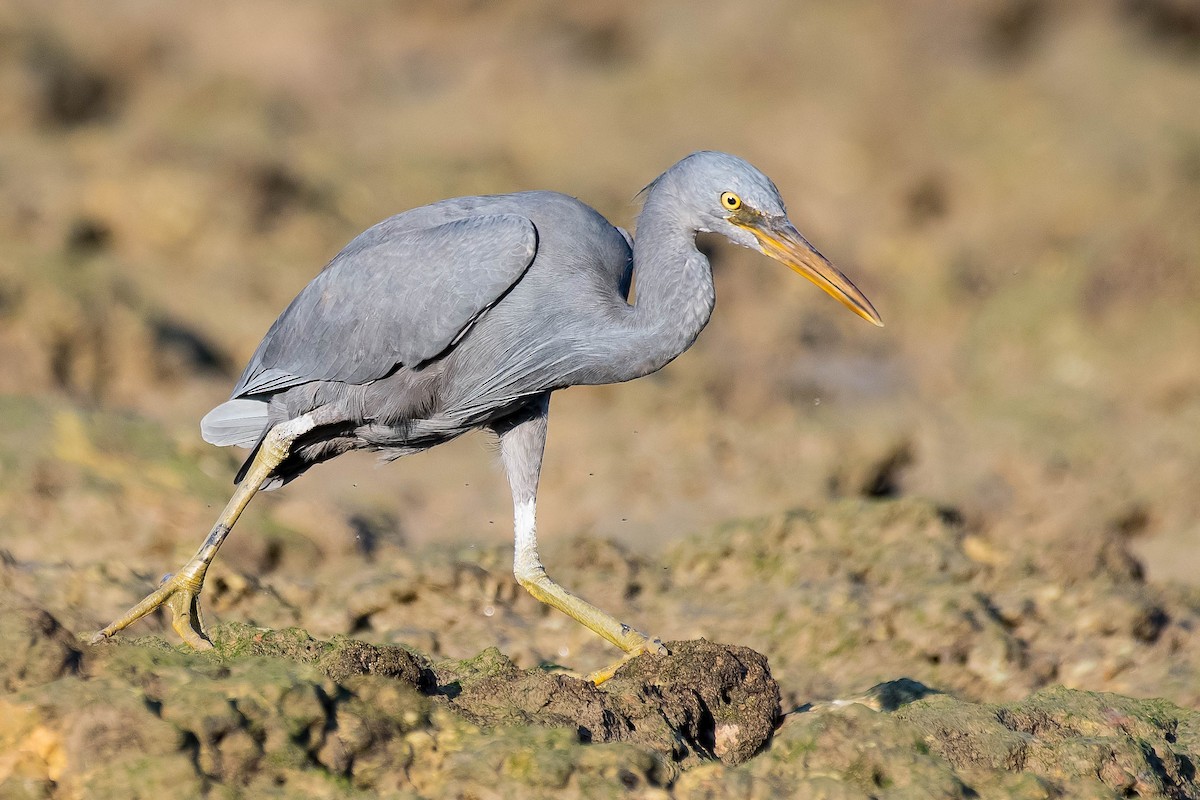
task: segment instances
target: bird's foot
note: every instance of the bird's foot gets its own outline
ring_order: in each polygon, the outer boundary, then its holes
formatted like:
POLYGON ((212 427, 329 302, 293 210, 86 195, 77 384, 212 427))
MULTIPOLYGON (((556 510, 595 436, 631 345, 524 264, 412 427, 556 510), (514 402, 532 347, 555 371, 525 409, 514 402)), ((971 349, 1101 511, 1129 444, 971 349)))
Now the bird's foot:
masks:
POLYGON ((624 656, 612 664, 587 676, 587 680, 599 685, 610 679, 627 663, 643 654, 666 655, 670 653, 658 637, 652 637, 630 629, 629 634, 629 646, 624 656))
POLYGON ((166 576, 155 591, 149 594, 119 618, 93 635, 90 643, 94 644, 109 638, 159 607, 166 606, 172 611, 172 627, 188 645, 197 650, 207 650, 213 646, 205 630, 199 600, 208 564, 195 557, 175 574, 166 576))

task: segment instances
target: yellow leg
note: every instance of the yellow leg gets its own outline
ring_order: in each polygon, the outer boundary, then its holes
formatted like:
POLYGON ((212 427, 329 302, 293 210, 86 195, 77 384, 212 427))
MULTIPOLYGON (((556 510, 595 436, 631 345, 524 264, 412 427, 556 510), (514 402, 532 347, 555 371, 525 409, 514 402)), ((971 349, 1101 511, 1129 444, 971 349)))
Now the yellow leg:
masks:
POLYGON ((619 659, 606 667, 586 675, 586 679, 598 686, 613 677, 620 668, 630 661, 644 653, 663 655, 668 654, 667 649, 655 638, 652 643, 657 643, 658 649, 653 649, 651 641, 643 648, 628 652, 619 659))
POLYGON ((579 597, 571 593, 549 578, 542 566, 538 563, 531 574, 518 575, 518 581, 536 599, 562 612, 623 650, 627 653, 620 659, 607 667, 590 674, 587 678, 598 685, 609 679, 626 663, 642 653, 665 655, 669 652, 659 638, 645 634, 620 621, 579 597))
POLYGON ((519 583, 536 599, 562 612, 626 652, 622 659, 606 668, 591 674, 587 678, 598 684, 612 677, 623 664, 642 653, 668 654, 660 639, 636 630, 566 590, 548 577, 537 553, 535 514, 535 500, 545 442, 549 394, 532 399, 526 407, 493 426, 500 439, 501 456, 510 482, 514 504, 515 545, 514 550, 514 574, 519 583))
POLYGON ((642 653, 665 655, 669 653, 659 638, 642 633, 561 587, 548 576, 537 554, 535 524, 535 505, 533 499, 515 504, 515 524, 516 534, 514 564, 514 572, 519 583, 537 600, 562 612, 623 650, 627 654, 607 667, 590 674, 586 677, 598 685, 609 679, 626 663, 642 653))
POLYGON ((197 650, 210 649, 212 645, 204 627, 200 604, 200 597, 206 573, 222 543, 253 496, 288 455, 291 445, 299 435, 312 429, 314 423, 309 415, 277 425, 268 433, 250 468, 197 553, 176 573, 167 576, 157 588, 115 621, 93 635, 91 642, 95 644, 114 635, 161 606, 166 606, 172 610, 172 626, 185 642, 197 650))

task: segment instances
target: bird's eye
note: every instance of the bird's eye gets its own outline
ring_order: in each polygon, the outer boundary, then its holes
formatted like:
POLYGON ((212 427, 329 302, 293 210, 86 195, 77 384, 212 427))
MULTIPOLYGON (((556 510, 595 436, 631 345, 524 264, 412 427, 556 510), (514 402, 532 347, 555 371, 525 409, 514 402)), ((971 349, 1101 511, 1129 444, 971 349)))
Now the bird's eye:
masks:
POLYGON ((738 210, 742 205, 742 199, 735 193, 726 191, 721 194, 720 201, 721 203, 727 210, 734 211, 738 210))

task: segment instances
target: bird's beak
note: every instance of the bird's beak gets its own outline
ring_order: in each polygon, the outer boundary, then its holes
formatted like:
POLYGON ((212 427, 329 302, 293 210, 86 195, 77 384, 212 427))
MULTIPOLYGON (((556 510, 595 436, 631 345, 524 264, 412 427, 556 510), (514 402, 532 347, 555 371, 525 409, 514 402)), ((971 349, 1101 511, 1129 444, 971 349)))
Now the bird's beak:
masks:
POLYGON ((755 235, 763 253, 782 263, 814 283, 859 316, 877 326, 884 326, 881 318, 869 300, 849 279, 807 241, 801 233, 785 218, 760 218, 749 220, 729 219, 732 223, 744 228, 755 235))

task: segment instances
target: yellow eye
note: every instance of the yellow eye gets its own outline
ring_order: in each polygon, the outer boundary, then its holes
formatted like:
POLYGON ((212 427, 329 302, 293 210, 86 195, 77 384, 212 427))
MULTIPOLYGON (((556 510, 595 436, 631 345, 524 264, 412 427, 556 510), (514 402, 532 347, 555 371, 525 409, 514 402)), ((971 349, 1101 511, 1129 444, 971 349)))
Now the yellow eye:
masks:
POLYGON ((724 208, 731 211, 737 211, 742 205, 742 200, 737 194, 726 191, 721 194, 720 201, 724 208))

